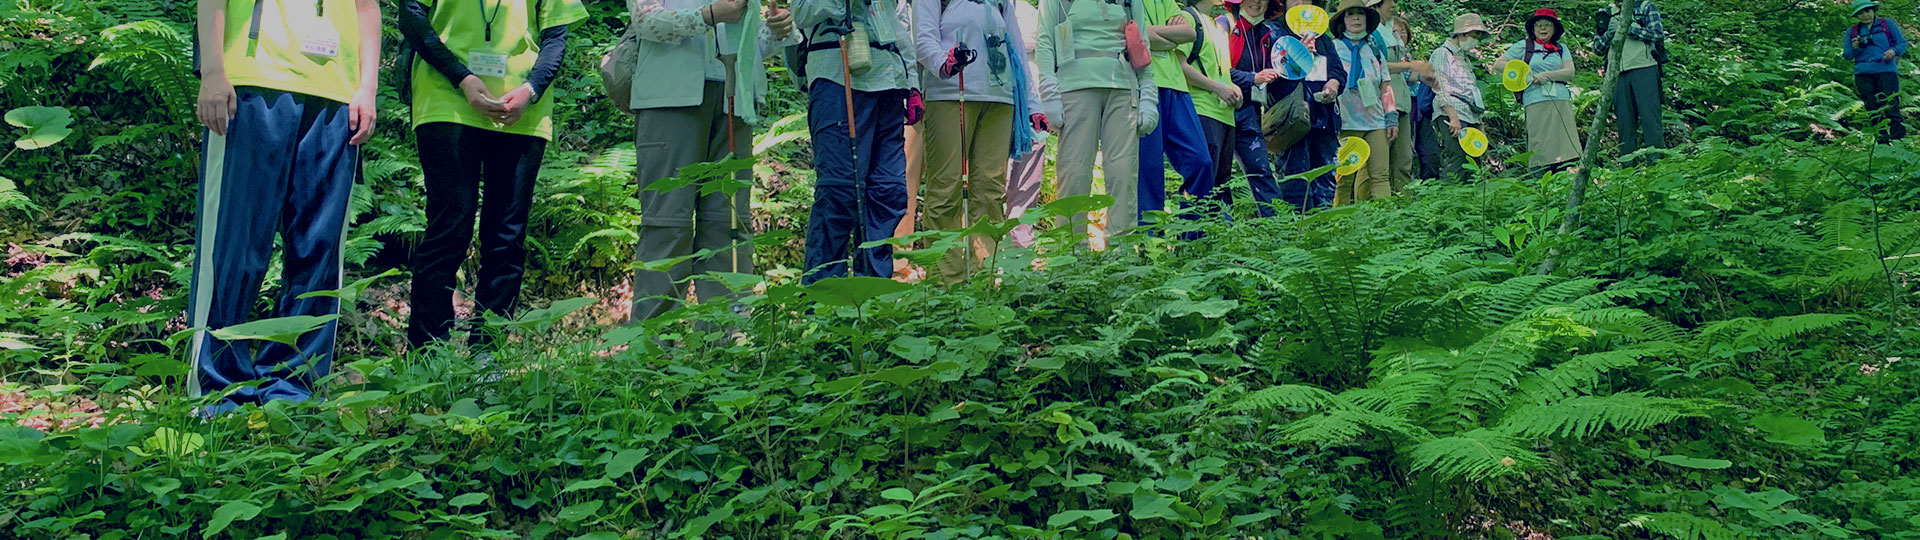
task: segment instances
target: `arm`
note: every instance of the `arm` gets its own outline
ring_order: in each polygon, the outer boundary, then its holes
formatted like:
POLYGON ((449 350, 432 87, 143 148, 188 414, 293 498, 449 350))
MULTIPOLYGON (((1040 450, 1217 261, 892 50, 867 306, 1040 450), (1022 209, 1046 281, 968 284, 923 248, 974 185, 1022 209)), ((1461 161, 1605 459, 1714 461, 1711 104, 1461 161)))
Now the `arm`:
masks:
POLYGON ((378 0, 356 0, 356 12, 360 46, 359 86, 349 104, 349 120, 356 128, 348 144, 356 146, 363 144, 371 138, 376 116, 376 98, 379 81, 379 68, 382 34, 382 17, 378 0))
POLYGON ((627 0, 632 19, 630 23, 638 28, 636 35, 641 39, 664 43, 675 43, 702 33, 710 26, 705 7, 688 9, 670 10, 665 7, 663 0, 627 0))
MULTIPOLYGON (((403 37, 408 45, 425 61, 439 73, 448 79, 450 84, 457 86, 472 72, 447 48, 445 44, 432 29, 428 7, 419 0, 405 0, 399 12, 398 25, 403 37)), ((400 69, 411 69, 411 66, 399 66, 400 69)))
POLYGON ((1851 30, 1843 34, 1843 59, 1850 60, 1856 60, 1860 50, 1854 46, 1854 39, 1850 36, 1854 33, 1851 30))
POLYGON ((533 91, 532 102, 538 102, 545 94, 548 87, 557 75, 567 47, 566 38, 568 27, 563 25, 544 29, 540 36, 538 57, 526 81, 533 91))
POLYGON ((1628 30, 1630 36, 1648 43, 1656 43, 1664 39, 1664 31, 1658 8, 1650 1, 1642 1, 1634 23, 1628 30))
POLYGON ((1575 58, 1567 51, 1562 48, 1563 62, 1563 67, 1557 70, 1539 73, 1535 75, 1542 80, 1553 82, 1570 82, 1576 72, 1575 58))
POLYGON ((1056 67, 1056 42, 1059 31, 1058 27, 1060 23, 1059 0, 1041 0, 1040 7, 1041 14, 1038 29, 1038 42, 1035 48, 1034 61, 1040 73, 1038 84, 1041 94, 1041 99, 1051 123, 1058 125, 1063 121, 1062 112, 1058 98, 1058 75, 1056 67))
POLYGON ((941 46, 940 31, 942 10, 938 0, 913 2, 912 7, 914 11, 913 53, 916 57, 915 61, 927 70, 938 71, 945 62, 949 48, 941 46))
POLYGON ((1904 33, 1899 24, 1889 20, 1888 23, 1893 39, 1892 49, 1895 55, 1902 56, 1906 54, 1908 50, 1909 44, 1908 40, 1904 37, 1904 33))
POLYGON ((224 55, 226 12, 226 0, 198 0, 196 30, 199 37, 201 83, 196 105, 196 116, 214 135, 225 136, 234 110, 237 106, 237 97, 225 74, 224 55))
POLYGON ((1175 16, 1164 25, 1148 26, 1147 30, 1152 50, 1159 51, 1173 50, 1182 44, 1191 43, 1196 40, 1197 35, 1191 21, 1190 22, 1184 13, 1175 16))

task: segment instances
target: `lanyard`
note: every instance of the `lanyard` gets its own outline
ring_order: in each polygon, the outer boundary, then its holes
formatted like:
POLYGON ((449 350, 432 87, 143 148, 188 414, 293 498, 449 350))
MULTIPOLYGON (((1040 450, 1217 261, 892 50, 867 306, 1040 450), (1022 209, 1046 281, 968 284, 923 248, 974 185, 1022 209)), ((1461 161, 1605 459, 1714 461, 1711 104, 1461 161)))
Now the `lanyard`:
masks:
POLYGON ((484 37, 487 42, 491 42, 492 28, 494 22, 498 20, 499 11, 504 4, 506 0, 497 0, 491 15, 489 15, 483 0, 475 0, 480 9, 480 15, 485 26, 484 37))

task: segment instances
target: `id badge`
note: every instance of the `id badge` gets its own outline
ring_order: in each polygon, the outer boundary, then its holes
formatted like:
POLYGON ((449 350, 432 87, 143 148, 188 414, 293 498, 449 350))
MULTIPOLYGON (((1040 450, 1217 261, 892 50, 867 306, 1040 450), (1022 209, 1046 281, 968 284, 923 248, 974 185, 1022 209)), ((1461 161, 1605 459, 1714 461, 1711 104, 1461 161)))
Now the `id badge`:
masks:
POLYGON ((468 68, 473 74, 484 77, 505 77, 507 73, 507 65, 508 55, 481 51, 474 51, 469 53, 468 68))
POLYGON ((887 44, 894 43, 897 39, 895 25, 899 17, 892 16, 884 17, 877 11, 880 7, 877 3, 869 3, 869 30, 871 34, 871 41, 876 44, 887 44))
POLYGON ((320 58, 337 58, 341 51, 341 38, 339 33, 325 20, 316 17, 305 25, 306 29, 301 32, 301 52, 307 55, 320 58))
POLYGON ((1070 60, 1078 58, 1074 46, 1072 23, 1068 21, 1063 21, 1057 26, 1056 47, 1056 64, 1067 64, 1059 59, 1070 60))
POLYGON ((1380 104, 1379 80, 1370 77, 1362 79, 1359 83, 1357 91, 1359 91, 1363 106, 1372 106, 1376 104, 1380 104))

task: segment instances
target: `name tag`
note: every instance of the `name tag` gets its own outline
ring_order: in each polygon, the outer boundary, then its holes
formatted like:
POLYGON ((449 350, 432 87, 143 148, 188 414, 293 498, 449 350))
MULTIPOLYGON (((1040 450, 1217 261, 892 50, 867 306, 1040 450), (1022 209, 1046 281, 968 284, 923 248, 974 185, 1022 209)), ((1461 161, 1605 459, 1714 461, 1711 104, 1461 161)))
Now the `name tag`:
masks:
POLYGON ((339 34, 328 25, 323 23, 316 23, 309 26, 308 30, 302 33, 301 50, 303 54, 321 58, 337 58, 341 51, 341 39, 339 34))
POLYGON ((1060 21, 1060 26, 1056 31, 1061 34, 1054 37, 1054 63, 1065 65, 1078 55, 1073 48, 1073 23, 1069 21, 1060 21))
POLYGON ((1369 107, 1380 104, 1379 85, 1380 81, 1371 77, 1364 78, 1359 81, 1357 90, 1363 106, 1369 107))
POLYGON ((479 51, 469 52, 468 67, 469 71, 476 75, 484 77, 505 77, 508 72, 508 55, 479 51))

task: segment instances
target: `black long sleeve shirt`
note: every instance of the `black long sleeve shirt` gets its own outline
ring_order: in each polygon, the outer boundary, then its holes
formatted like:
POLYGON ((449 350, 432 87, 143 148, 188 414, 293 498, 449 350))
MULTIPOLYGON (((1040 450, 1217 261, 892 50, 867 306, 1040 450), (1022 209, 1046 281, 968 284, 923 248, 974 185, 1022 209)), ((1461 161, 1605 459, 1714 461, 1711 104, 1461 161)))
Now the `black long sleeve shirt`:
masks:
MULTIPOLYGON (((398 25, 409 46, 425 61, 457 88, 460 82, 473 73, 447 47, 432 27, 430 8, 418 0, 405 0, 400 11, 398 25)), ((539 38, 539 54, 526 82, 533 88, 536 102, 544 96, 548 87, 556 77, 565 53, 567 27, 563 25, 543 29, 539 38)), ((412 69, 409 65, 401 69, 412 69)))

